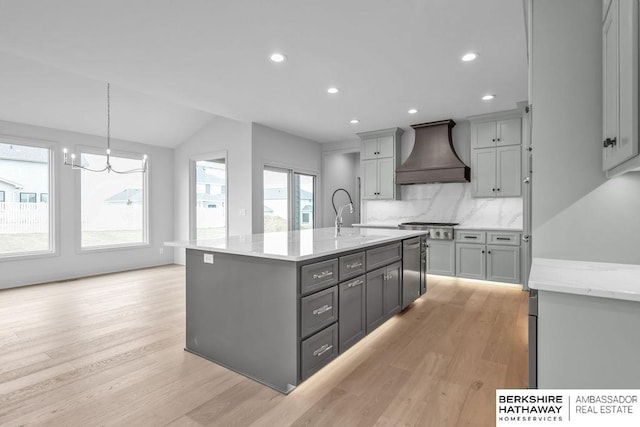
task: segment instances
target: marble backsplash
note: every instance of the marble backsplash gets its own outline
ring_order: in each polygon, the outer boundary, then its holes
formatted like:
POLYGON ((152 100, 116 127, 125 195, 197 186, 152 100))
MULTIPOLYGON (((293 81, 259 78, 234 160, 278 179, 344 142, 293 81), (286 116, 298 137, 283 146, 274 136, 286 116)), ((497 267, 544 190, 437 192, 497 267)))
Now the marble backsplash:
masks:
POLYGON ((522 228, 523 216, 523 198, 471 198, 471 191, 472 187, 470 183, 448 183, 446 184, 422 184, 401 186, 401 200, 393 201, 363 201, 362 222, 372 224, 395 224, 412 221, 435 222, 459 222, 462 226, 506 228, 522 228))

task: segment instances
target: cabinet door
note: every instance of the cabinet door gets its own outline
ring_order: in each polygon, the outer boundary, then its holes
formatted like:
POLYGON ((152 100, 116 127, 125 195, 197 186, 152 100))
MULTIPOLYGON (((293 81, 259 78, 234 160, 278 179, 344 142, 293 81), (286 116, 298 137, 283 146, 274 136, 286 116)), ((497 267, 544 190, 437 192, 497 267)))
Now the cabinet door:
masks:
POLYGON ((395 196, 395 177, 394 162, 393 158, 384 158, 378 160, 378 192, 377 199, 393 200, 395 196))
POLYGON ((521 144, 521 118, 515 118, 513 119, 501 120, 497 122, 496 126, 497 130, 497 135, 496 142, 496 146, 517 145, 521 144))
POLYGON ((618 70, 619 96, 618 94, 619 110, 618 114, 619 122, 615 158, 615 163, 619 164, 638 155, 639 146, 638 139, 638 120, 639 116, 638 103, 638 85, 639 77, 638 73, 639 39, 638 29, 639 11, 639 1, 618 1, 619 13, 619 60, 618 70))
POLYGON ((366 279, 366 329, 368 333, 378 327, 384 320, 383 298, 384 292, 384 277, 386 272, 386 268, 380 268, 382 269, 375 270, 367 274, 366 279))
POLYGON ((378 138, 378 157, 394 157, 394 136, 386 136, 378 138))
POLYGON ((485 259, 486 255, 486 249, 485 245, 464 244, 456 244, 456 276, 475 279, 485 279, 486 275, 486 271, 485 269, 486 263, 485 259))
POLYGON ((471 126, 471 149, 477 148, 494 147, 496 144, 496 121, 480 123, 473 123, 471 126))
POLYGON ((496 193, 496 148, 472 149, 472 171, 473 197, 494 197, 496 193))
POLYGON ((363 275, 339 285, 339 351, 343 352, 365 336, 366 332, 366 314, 365 309, 366 305, 365 292, 365 276, 363 275))
POLYGON ((427 257, 427 273, 431 274, 455 276, 455 248, 453 240, 428 240, 427 257))
POLYGON ((401 264, 398 262, 387 267, 385 277, 383 289, 383 309, 385 317, 388 317, 400 311, 401 299, 400 301, 401 278, 401 264))
MULTIPOLYGON (((608 139, 618 138, 619 122, 619 55, 619 4, 618 0, 612 0, 607 16, 603 25, 603 140, 608 139)), ((603 170, 607 170, 620 163, 616 157, 617 145, 610 145, 603 149, 603 170)))
POLYGON ((362 170, 362 198, 366 200, 373 200, 377 199, 378 187, 378 161, 374 159, 375 160, 365 160, 361 162, 362 170))
POLYGON ((520 247, 487 245, 487 280, 503 282, 520 283, 520 247))
POLYGON ((521 170, 521 145, 513 145, 515 146, 498 147, 496 150, 497 165, 496 188, 496 195, 505 197, 512 196, 520 196, 522 187, 521 170))
POLYGON ((375 138, 369 139, 362 140, 361 147, 361 153, 362 159, 373 159, 377 158, 378 152, 378 140, 375 138))

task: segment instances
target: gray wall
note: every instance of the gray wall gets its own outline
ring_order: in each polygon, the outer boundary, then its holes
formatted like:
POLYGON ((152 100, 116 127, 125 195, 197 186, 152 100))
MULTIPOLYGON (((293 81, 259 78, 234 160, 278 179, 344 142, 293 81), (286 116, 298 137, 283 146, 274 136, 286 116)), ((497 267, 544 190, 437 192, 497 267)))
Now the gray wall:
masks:
POLYGON ((602 112, 602 55, 601 40, 602 4, 601 0, 574 0, 554 1, 534 0, 532 17, 531 86, 530 101, 533 106, 532 130, 533 152, 532 216, 533 234, 532 246, 534 257, 640 264, 640 252, 636 246, 640 235, 640 174, 636 172, 608 180, 601 170, 602 112))
MULTIPOLYGON (((253 221, 252 233, 263 233, 264 224, 263 189, 263 170, 265 165, 276 166, 316 175, 316 204, 321 198, 322 181, 320 176, 321 166, 321 145, 317 142, 264 126, 256 123, 252 123, 252 160, 249 164, 253 163, 252 182, 253 190, 252 194, 253 202, 252 222, 253 221)), ((322 224, 322 210, 317 206, 316 213, 320 218, 316 218, 317 224, 322 224)))
POLYGON ((149 246, 134 248, 123 248, 80 253, 76 237, 79 233, 80 215, 77 203, 78 194, 75 190, 78 172, 62 165, 62 148, 66 147, 73 152, 75 146, 92 146, 106 148, 105 138, 72 132, 8 122, 0 121, 0 134, 28 139, 38 139, 50 143, 54 153, 54 171, 57 185, 56 216, 58 253, 54 256, 49 256, 16 260, 6 259, 0 260, 0 289, 12 287, 146 267, 171 263, 173 259, 172 249, 163 247, 165 241, 173 240, 173 224, 172 198, 167 196, 173 194, 173 155, 171 149, 112 139, 112 149, 149 154, 149 246))
MULTIPOLYGON (((175 180, 175 191, 173 198, 175 240, 189 240, 189 218, 190 212, 189 191, 190 163, 194 157, 223 151, 227 153, 228 205, 228 235, 251 234, 252 197, 251 168, 251 124, 220 117, 215 117, 203 128, 175 149, 174 156, 175 180), (240 215, 243 208, 244 215, 240 215)), ((175 262, 179 264, 185 264, 185 249, 175 249, 175 262)))
MULTIPOLYGON (((358 146, 358 152, 342 152, 345 150, 323 152, 322 164, 323 186, 322 197, 320 205, 323 215, 323 222, 317 226, 329 227, 333 227, 335 219, 335 212, 333 208, 331 199, 334 191, 340 188, 346 189, 353 198, 355 211, 352 215, 347 209, 343 213, 343 226, 347 227, 358 222, 359 207, 356 199, 357 195, 356 187, 360 169, 360 161, 359 144, 358 146)), ((342 192, 340 192, 335 195, 336 208, 348 202, 348 196, 342 192)))

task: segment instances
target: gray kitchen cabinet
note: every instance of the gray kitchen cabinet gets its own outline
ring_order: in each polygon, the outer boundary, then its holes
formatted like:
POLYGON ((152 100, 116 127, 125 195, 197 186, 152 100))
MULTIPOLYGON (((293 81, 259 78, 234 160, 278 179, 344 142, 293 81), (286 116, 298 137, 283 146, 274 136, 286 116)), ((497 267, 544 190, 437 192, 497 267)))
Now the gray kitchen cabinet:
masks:
POLYGON ((395 169, 399 165, 400 155, 400 137, 403 132, 401 128, 393 128, 376 131, 360 133, 358 135, 361 139, 361 164, 362 200, 393 200, 399 197, 399 187, 395 181, 395 169))
POLYGON ((376 328, 394 314, 400 311, 401 267, 401 263, 397 262, 386 267, 380 268, 367 274, 366 279, 366 328, 368 333, 376 328))
POLYGON ((507 246, 487 245, 486 250, 487 267, 486 275, 486 279, 492 281, 515 283, 520 283, 520 248, 516 246, 507 246))
POLYGON ((455 275, 455 246, 453 240, 428 240, 427 243, 428 247, 427 252, 427 273, 430 274, 453 276, 455 275))
POLYGON ((486 249, 485 245, 479 244, 470 244, 458 243, 456 246, 456 276, 460 277, 484 280, 486 277, 486 249))
POLYGON ((518 197, 522 194, 521 185, 521 159, 522 155, 521 146, 522 135, 521 120, 521 112, 517 110, 472 117, 471 119, 471 164, 472 197, 518 197))
POLYGON ((339 352, 341 353, 349 348, 366 335, 366 297, 365 286, 366 276, 363 275, 339 285, 339 335, 339 352))
POLYGON ((487 118, 492 116, 486 116, 483 121, 471 122, 471 148, 473 149, 513 145, 517 145, 521 144, 521 117, 504 118, 499 120, 494 120, 486 121, 487 118))
POLYGON ((473 230, 467 231, 461 230, 456 232, 457 237, 456 248, 456 276, 475 279, 514 283, 521 283, 520 276, 520 233, 515 231, 483 231, 473 230))
POLYGON ((605 14, 602 30, 603 92, 603 127, 602 167, 609 177, 640 167, 638 121, 639 111, 638 97, 639 85, 639 76, 638 65, 639 55, 638 28, 640 9, 638 0, 611 0, 607 7, 602 7, 605 14))

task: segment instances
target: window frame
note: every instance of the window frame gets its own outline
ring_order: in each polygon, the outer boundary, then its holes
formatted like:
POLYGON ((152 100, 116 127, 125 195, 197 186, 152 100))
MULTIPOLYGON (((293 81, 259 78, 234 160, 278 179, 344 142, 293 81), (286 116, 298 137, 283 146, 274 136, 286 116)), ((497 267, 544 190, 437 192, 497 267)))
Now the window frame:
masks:
POLYGON ((189 240, 197 240, 197 191, 196 168, 197 162, 224 159, 225 165, 225 190, 223 193, 225 197, 223 204, 225 211, 225 240, 229 235, 229 182, 229 159, 227 150, 203 153, 190 156, 189 161, 189 240))
MULTIPOLYGON (((149 177, 152 167, 151 155, 147 154, 147 166, 146 173, 141 173, 143 176, 143 239, 141 242, 82 247, 82 170, 74 170, 75 175, 76 203, 76 212, 78 220, 76 227, 76 240, 75 245, 77 254, 84 254, 128 250, 139 248, 147 248, 151 246, 149 234, 149 206, 150 194, 149 177)), ((145 153, 139 152, 119 150, 111 148, 111 157, 116 157, 140 161, 145 153)), ((94 155, 106 156, 105 149, 93 146, 87 146, 77 145, 74 150, 80 157, 83 153, 94 155)), ((98 173, 107 174, 107 172, 91 172, 87 171, 87 173, 98 173)))
MULTIPOLYGON (((320 187, 320 172, 294 166, 289 164, 285 164, 271 161, 265 161, 262 165, 262 177, 264 177, 264 171, 269 170, 277 172, 288 172, 288 206, 287 210, 289 215, 288 222, 287 231, 300 231, 304 229, 295 230, 294 225, 295 208, 293 200, 294 196, 294 184, 296 174, 309 176, 313 177, 313 198, 312 202, 313 206, 312 217, 312 225, 311 229, 315 228, 318 223, 317 210, 317 205, 316 201, 319 199, 318 190, 320 187)), ((264 234, 264 180, 261 186, 262 197, 261 195, 262 205, 260 209, 262 232, 264 234)))
POLYGON ((40 203, 48 203, 49 197, 49 193, 40 193, 39 202, 40 203), (46 201, 43 201, 43 196, 46 196, 46 201))
POLYGON ((37 198, 38 193, 36 192, 20 192, 19 195, 19 203, 37 203, 38 197, 37 198), (24 201, 23 200, 23 195, 28 196, 33 196, 33 201, 28 201, 30 200, 24 201))
POLYGON ((0 192, 1 198, 0 203, 4 203, 6 200, 6 195, 4 190, 0 190, 0 192))
POLYGON ((59 184, 59 174, 57 164, 57 152, 60 148, 60 144, 56 141, 34 138, 19 137, 0 134, 0 142, 7 144, 12 144, 47 149, 48 151, 48 175, 49 213, 48 217, 49 223, 49 247, 45 250, 17 252, 11 253, 0 253, 0 262, 13 261, 28 259, 48 258, 58 256, 60 251, 60 243, 58 238, 59 222, 59 206, 57 199, 59 184))

